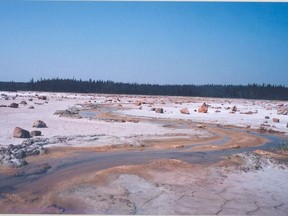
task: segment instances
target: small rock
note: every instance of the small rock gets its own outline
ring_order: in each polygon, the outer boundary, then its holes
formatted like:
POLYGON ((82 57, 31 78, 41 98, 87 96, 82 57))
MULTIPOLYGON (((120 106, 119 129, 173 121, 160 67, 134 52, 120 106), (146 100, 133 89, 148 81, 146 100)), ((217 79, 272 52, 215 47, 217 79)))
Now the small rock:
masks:
POLYGON ((269 116, 265 116, 265 119, 270 119, 270 117, 269 116))
POLYGON ((33 99, 31 98, 29 98, 28 101, 33 101, 33 99))
POLYGON ((34 106, 29 106, 28 109, 34 109, 34 106))
POLYGON ((164 112, 163 108, 156 108, 155 111, 157 113, 164 113, 164 112))
POLYGON ((15 103, 11 103, 9 106, 11 108, 18 108, 19 104, 15 103))
POLYGON ((16 127, 13 132, 13 137, 18 138, 30 138, 30 134, 29 131, 26 130, 19 127, 16 127))
POLYGON ((47 100, 47 97, 45 96, 38 96, 38 99, 41 100, 47 100))
POLYGON ((276 118, 271 119, 274 121, 272 122, 279 123, 280 121, 280 119, 276 118))
POLYGON ((33 127, 40 128, 46 128, 47 127, 46 123, 41 120, 36 120, 33 124, 32 128, 33 127))
POLYGON ((11 159, 12 165, 12 166, 19 167, 26 165, 27 163, 25 160, 21 159, 11 159))
POLYGON ((33 131, 31 131, 30 134, 31 137, 37 136, 41 136, 41 131, 35 130, 33 131))
POLYGON ((237 111, 237 107, 235 106, 233 106, 232 109, 233 112, 236 112, 237 111))
POLYGON ((201 128, 206 128, 206 125, 203 125, 199 124, 197 125, 196 126, 196 127, 201 128))
POLYGON ((189 112, 188 108, 184 108, 179 111, 183 114, 189 114, 189 112))
POLYGON ((140 101, 136 101, 135 105, 137 106, 141 106, 142 104, 142 102, 140 101))
POLYGON ((280 115, 288 115, 288 106, 286 105, 287 106, 282 105, 284 106, 279 106, 281 107, 277 110, 277 114, 280 115))
POLYGON ((247 111, 249 112, 242 112, 239 114, 245 114, 252 115, 254 113, 251 111, 247 111))
POLYGON ((22 158, 26 157, 26 155, 25 151, 24 151, 20 149, 20 150, 17 151, 13 154, 16 159, 24 159, 22 158))
POLYGON ((198 108, 198 112, 201 113, 207 113, 208 111, 208 105, 205 103, 204 103, 198 108))
POLYGON ((27 105, 27 102, 25 101, 21 101, 20 104, 25 105, 27 105))

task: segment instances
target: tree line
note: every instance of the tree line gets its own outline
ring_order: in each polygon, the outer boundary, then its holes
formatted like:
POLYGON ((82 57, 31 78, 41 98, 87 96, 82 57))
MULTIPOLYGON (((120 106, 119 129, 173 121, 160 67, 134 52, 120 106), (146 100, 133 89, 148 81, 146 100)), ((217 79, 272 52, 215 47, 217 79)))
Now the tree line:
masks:
POLYGON ((169 85, 149 84, 127 83, 100 80, 96 81, 91 79, 86 81, 71 79, 64 79, 55 78, 51 79, 42 79, 35 81, 32 79, 28 82, 0 82, 0 91, 33 91, 56 92, 92 93, 121 94, 150 95, 186 96, 209 97, 232 98, 262 99, 277 100, 288 100, 288 88, 281 85, 260 84, 237 85, 216 85, 212 84, 202 85, 169 85))

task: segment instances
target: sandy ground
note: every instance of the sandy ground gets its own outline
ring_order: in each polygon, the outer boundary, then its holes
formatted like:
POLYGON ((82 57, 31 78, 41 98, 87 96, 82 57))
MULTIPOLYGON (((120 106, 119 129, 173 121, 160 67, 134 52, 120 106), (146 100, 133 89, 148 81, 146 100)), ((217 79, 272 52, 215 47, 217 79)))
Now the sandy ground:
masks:
MULTIPOLYGON (((49 128, 41 128, 42 138, 65 140, 48 144, 46 154, 26 158, 29 164, 21 168, 12 168, 0 166, 0 213, 52 213, 113 214, 145 214, 258 215, 288 215, 288 188, 286 183, 288 178, 287 154, 258 151, 254 153, 225 156, 221 159, 210 160, 209 152, 230 149, 234 150, 266 144, 267 139, 246 131, 258 130, 263 123, 277 131, 287 135, 288 115, 277 115, 277 108, 282 104, 288 104, 284 101, 274 101, 173 97, 81 94, 26 92, 1 92, 0 105, 8 105, 14 102, 19 103, 24 100, 29 104, 20 104, 18 108, 0 107, 0 145, 19 144, 24 140, 11 137, 14 127, 18 126, 30 131, 36 129, 31 127, 35 120, 43 120, 49 128), (89 110, 93 107, 96 112, 98 107, 117 107, 116 111, 112 113, 107 108, 107 112, 96 118, 93 113, 87 118, 76 119, 53 115, 56 110, 63 110, 74 106, 89 110), (204 102, 210 105, 208 113, 194 112, 204 102), (179 110, 185 107, 189 108, 190 114, 181 114, 179 110), (157 113, 150 108, 163 108, 165 113, 157 113), (37 99, 37 95, 46 95, 48 100, 37 99), (230 113, 234 104, 237 108, 236 113, 230 113), (233 129, 236 125, 246 129, 244 130, 233 129), (273 122, 272 118, 279 118, 279 123, 273 122), (251 111, 253 114, 242 114, 251 111), (36 109, 28 109, 32 105, 36 109), (230 130, 229 125, 234 126, 230 130)), ((283 140, 288 137, 281 135, 283 140)))

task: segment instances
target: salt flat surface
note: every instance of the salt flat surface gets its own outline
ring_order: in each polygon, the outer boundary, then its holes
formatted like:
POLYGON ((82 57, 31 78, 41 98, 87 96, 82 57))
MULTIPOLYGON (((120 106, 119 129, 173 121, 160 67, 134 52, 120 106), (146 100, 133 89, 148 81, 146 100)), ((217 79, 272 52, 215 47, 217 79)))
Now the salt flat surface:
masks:
POLYGON ((145 104, 141 105, 141 110, 137 107, 131 110, 119 111, 117 112, 127 115, 159 118, 180 119, 189 119, 196 122, 207 123, 212 123, 226 125, 231 125, 244 127, 248 126, 255 129, 259 129, 261 124, 266 124, 275 130, 283 132, 287 135, 288 131, 287 125, 288 121, 288 115, 278 115, 277 112, 278 105, 283 104, 288 106, 288 101, 278 101, 256 100, 230 99, 223 99, 201 98, 198 102, 177 104, 169 102, 162 104, 154 104, 152 107, 160 107, 164 109, 164 113, 161 114, 154 111, 151 111, 151 105, 145 104), (210 106, 208 112, 209 113, 199 113, 197 110, 204 102, 210 106), (179 110, 183 108, 188 108, 190 114, 181 114, 179 110), (230 113, 233 106, 237 106, 237 111, 234 113, 230 113), (278 123, 273 122, 273 118, 277 118, 281 121, 278 123), (251 111, 254 114, 241 114, 251 111), (267 115, 270 119, 264 119, 267 115), (218 110, 221 112, 214 112, 218 110))
MULTIPOLYGON (((29 104, 25 105, 19 104, 19 108, 0 107, 0 112, 1 116, 0 121, 0 145, 5 146, 11 144, 20 144, 23 139, 15 138, 12 137, 13 131, 15 127, 20 127, 28 131, 39 130, 43 133, 43 138, 50 138, 56 136, 94 135, 101 135, 97 141, 88 143, 83 140, 75 140, 78 142, 70 142, 69 145, 96 145, 127 144, 132 144, 137 143, 141 136, 148 136, 170 135, 176 133, 182 133, 201 136, 210 136, 207 132, 198 130, 165 128, 160 125, 141 122, 138 123, 128 122, 121 123, 117 122, 109 122, 90 120, 85 118, 79 119, 75 119, 63 117, 59 117, 58 115, 53 115, 56 110, 64 110, 70 107, 81 104, 90 103, 100 104, 105 103, 111 98, 115 98, 115 96, 110 96, 82 94, 56 93, 14 92, 0 92, 0 94, 4 94, 12 97, 18 95, 14 100, 12 99, 6 100, 2 97, 0 101, 0 105, 10 105, 12 102, 19 103, 24 100, 29 104), (47 124, 48 128, 33 128, 32 126, 34 121, 41 120, 47 124), (48 97, 47 101, 42 100, 38 100, 36 95, 44 95, 48 97), (27 109, 31 105, 35 107, 35 109, 27 109), (33 101, 28 101, 29 97, 33 99, 33 101)), ((123 100, 125 104, 128 100, 128 97, 123 100)), ((64 142, 58 145, 67 145, 64 142)))

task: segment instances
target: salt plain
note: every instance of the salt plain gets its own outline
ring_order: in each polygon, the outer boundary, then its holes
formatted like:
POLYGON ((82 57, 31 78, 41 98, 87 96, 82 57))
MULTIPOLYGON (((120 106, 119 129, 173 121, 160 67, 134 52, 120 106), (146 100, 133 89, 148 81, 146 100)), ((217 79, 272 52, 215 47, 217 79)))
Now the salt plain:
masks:
MULTIPOLYGON (((287 101, 276 101, 208 98, 114 95, 34 92, 0 92, 1 96, 0 105, 8 105, 13 102, 27 101, 27 105, 19 105, 20 108, 0 107, 0 145, 19 144, 24 140, 12 136, 14 127, 18 126, 31 131, 33 122, 38 119, 47 123, 48 127, 41 129, 42 134, 41 138, 51 138, 59 136, 74 138, 64 142, 54 143, 44 147, 50 149, 46 154, 26 158, 29 164, 22 168, 0 168, 3 188, 10 184, 2 179, 14 181, 16 190, 1 192, 0 213, 73 213, 96 214, 168 214, 251 215, 287 215, 288 209, 287 197, 288 191, 286 181, 288 177, 287 166, 277 162, 265 155, 239 155, 223 158, 223 160, 213 164, 192 164, 176 159, 160 159, 137 164, 123 164, 106 160, 111 167, 99 170, 100 165, 91 163, 75 165, 62 170, 60 165, 64 161, 83 157, 82 152, 94 152, 97 158, 97 148, 119 145, 119 155, 135 151, 139 154, 149 151, 156 151, 158 148, 171 151, 181 151, 182 145, 175 147, 175 143, 194 139, 198 141, 213 139, 217 134, 209 125, 228 126, 240 127, 244 130, 258 131, 261 124, 265 124, 285 140, 288 132, 288 115, 277 115, 277 110, 282 104, 287 105, 287 101), (60 117, 54 114, 56 110, 64 110, 75 106, 81 109, 96 109, 104 105, 118 108, 109 115, 126 121, 109 121, 99 118, 79 118, 60 117), (33 183, 16 183, 21 177, 21 172, 40 177, 33 183), (190 121, 194 123, 189 127, 165 127, 160 120, 164 120, 166 125, 190 121), (35 174, 32 170, 46 163, 51 167, 45 173, 35 174), (196 111, 204 102, 209 105, 208 113, 200 113, 196 111), (146 146, 147 141, 158 143, 157 148, 146 146), (179 110, 188 107, 190 114, 181 114, 179 110), (163 108, 164 113, 157 113, 151 108, 163 108), (38 100, 39 95, 46 95, 48 100, 38 100), (232 106, 237 106, 237 112, 231 113, 232 106), (138 122, 128 121, 129 117, 138 119, 138 122), (137 149, 124 148, 127 144, 137 149), (279 123, 273 122, 273 118, 279 118, 279 123), (172 146, 168 140, 174 138, 172 146), (16 181, 14 174, 20 176, 16 181), (32 104, 35 109, 28 109, 32 104), (251 111, 252 114, 242 114, 251 111), (94 135, 98 139, 91 139, 94 135)), ((251 145, 252 135, 242 133, 234 137, 231 131, 231 136, 247 145, 251 145), (240 139, 242 135, 251 139, 240 139)), ((111 149, 107 148, 104 154, 110 154, 111 149)))

